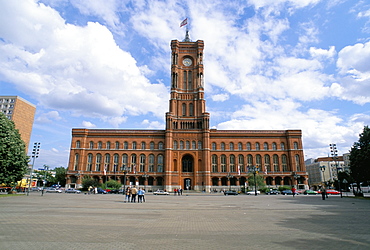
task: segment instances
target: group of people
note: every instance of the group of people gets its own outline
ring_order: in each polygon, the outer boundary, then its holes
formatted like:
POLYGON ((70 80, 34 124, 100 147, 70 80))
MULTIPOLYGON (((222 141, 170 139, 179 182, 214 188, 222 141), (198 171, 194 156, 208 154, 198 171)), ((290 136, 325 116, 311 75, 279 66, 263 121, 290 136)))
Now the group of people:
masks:
POLYGON ((139 203, 145 202, 145 190, 142 188, 137 189, 136 186, 132 186, 134 187, 127 187, 125 191, 125 197, 124 202, 130 202, 135 203, 137 199, 138 204, 139 203))
POLYGON ((97 194, 98 192, 97 191, 97 187, 89 186, 88 190, 88 194, 97 194))
POLYGON ((176 189, 175 187, 174 191, 174 195, 178 194, 176 195, 182 195, 183 189, 182 188, 176 189))

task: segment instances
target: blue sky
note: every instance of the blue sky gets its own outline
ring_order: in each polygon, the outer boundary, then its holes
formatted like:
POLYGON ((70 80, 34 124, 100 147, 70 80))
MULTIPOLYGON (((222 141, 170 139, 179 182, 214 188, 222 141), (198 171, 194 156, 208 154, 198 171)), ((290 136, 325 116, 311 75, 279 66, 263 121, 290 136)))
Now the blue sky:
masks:
POLYGON ((16 1, 0 0, 0 95, 19 95, 37 106, 31 142, 41 142, 41 151, 35 169, 45 164, 52 167, 67 166, 72 128, 164 129, 164 116, 168 109, 170 65, 170 40, 184 40, 185 27, 178 27, 182 20, 187 17, 191 40, 204 40, 205 89, 207 104, 207 111, 211 113, 211 127, 219 129, 244 129, 248 130, 301 129, 303 134, 304 154, 306 158, 315 158, 329 155, 329 143, 336 143, 340 154, 346 153, 357 139, 364 126, 370 124, 370 4, 366 1, 344 0, 228 0, 149 1, 143 0, 128 1, 102 0, 46 0, 42 1, 26 0, 16 1))

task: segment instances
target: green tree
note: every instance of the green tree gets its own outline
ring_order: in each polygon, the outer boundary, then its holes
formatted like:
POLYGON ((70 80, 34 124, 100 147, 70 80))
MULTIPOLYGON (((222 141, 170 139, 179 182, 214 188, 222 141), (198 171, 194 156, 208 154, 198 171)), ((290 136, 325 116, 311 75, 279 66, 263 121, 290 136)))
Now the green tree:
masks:
POLYGON ((54 169, 56 172, 55 177, 53 181, 54 184, 58 184, 58 182, 61 186, 65 186, 66 182, 66 175, 67 169, 63 167, 58 167, 54 169))
POLYGON ((370 128, 367 126, 365 126, 362 133, 359 136, 359 141, 354 143, 350 151, 350 165, 351 175, 357 184, 358 189, 360 186, 360 182, 364 182, 370 180, 370 128))
POLYGON ((105 185, 106 188, 117 189, 119 189, 122 185, 119 181, 111 180, 110 180, 106 182, 105 185))
POLYGON ((18 130, 15 127, 14 122, 7 119, 3 113, 0 113, 0 184, 13 185, 18 181, 22 179, 26 172, 28 167, 29 158, 26 153, 26 149, 24 141, 22 140, 18 130))
POLYGON ((96 180, 87 175, 85 175, 82 180, 83 191, 84 190, 88 190, 88 189, 90 186, 95 187, 99 186, 99 182, 96 180))
POLYGON ((248 180, 249 188, 250 188, 254 189, 255 183, 256 182, 257 189, 264 189, 266 185, 265 184, 263 176, 258 174, 255 175, 255 179, 253 174, 249 174, 248 176, 248 180))

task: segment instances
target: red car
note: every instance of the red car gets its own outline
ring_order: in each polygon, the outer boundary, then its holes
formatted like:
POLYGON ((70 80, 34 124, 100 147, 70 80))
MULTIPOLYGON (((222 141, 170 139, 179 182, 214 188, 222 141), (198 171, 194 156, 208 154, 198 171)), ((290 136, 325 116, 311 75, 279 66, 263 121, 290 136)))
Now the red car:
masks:
POLYGON ((327 194, 334 195, 340 194, 340 192, 336 190, 332 189, 327 189, 326 192, 327 194))

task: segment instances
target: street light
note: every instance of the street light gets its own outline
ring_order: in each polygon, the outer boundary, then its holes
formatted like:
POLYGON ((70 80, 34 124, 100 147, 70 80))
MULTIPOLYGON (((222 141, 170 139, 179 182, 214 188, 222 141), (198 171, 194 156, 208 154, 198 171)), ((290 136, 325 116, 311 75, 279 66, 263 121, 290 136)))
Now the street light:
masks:
POLYGON ((229 186, 229 190, 231 190, 231 186, 230 179, 234 177, 234 176, 229 173, 228 173, 226 177, 227 177, 229 186))
POLYGON ((335 163, 336 170, 337 174, 337 178, 338 182, 339 190, 341 198, 342 198, 341 182, 339 178, 339 174, 338 157, 338 153, 337 155, 338 151, 336 145, 337 144, 330 144, 331 155, 335 163))
POLYGON ((253 173, 254 177, 255 194, 255 196, 257 196, 257 192, 256 177, 257 172, 258 174, 259 168, 255 166, 250 166, 249 168, 249 172, 253 173))
POLYGON ((144 174, 142 176, 144 179, 144 192, 146 189, 146 181, 149 176, 150 175, 145 174, 147 173, 145 171, 144 174))
POLYGON ((324 185, 325 186, 326 185, 325 182, 326 184, 325 177, 324 173, 326 168, 324 165, 319 167, 322 173, 322 177, 324 185))
POLYGON ((294 174, 294 178, 296 181, 297 187, 298 189, 298 183, 299 185, 298 180, 300 177, 300 175, 294 174))
POLYGON ((40 144, 39 142, 35 142, 34 145, 32 152, 32 156, 31 156, 33 159, 33 161, 30 173, 30 181, 28 186, 27 195, 28 196, 29 196, 29 192, 31 187, 32 178, 34 165, 35 163, 35 159, 38 158, 40 148, 40 144))
POLYGON ((124 182, 123 195, 125 195, 126 185, 126 178, 127 170, 126 165, 123 164, 121 168, 121 170, 124 174, 124 182))
POLYGON ((49 169, 49 167, 45 165, 44 168, 44 178, 43 182, 42 195, 43 197, 46 182, 46 178, 47 172, 49 169))

